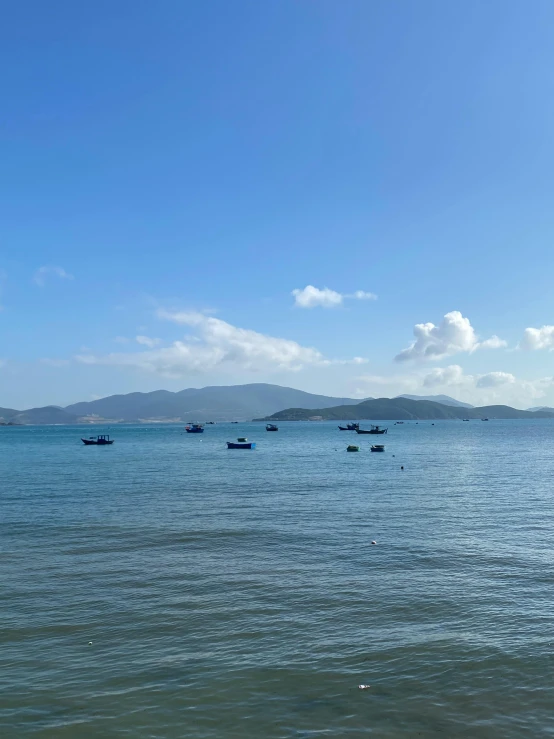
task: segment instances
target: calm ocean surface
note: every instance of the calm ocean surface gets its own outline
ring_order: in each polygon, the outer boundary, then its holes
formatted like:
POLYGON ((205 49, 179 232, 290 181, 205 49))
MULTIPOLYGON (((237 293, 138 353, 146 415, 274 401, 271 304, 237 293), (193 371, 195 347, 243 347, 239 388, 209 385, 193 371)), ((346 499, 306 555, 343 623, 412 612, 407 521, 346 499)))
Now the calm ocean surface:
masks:
POLYGON ((119 737, 174 739, 436 738, 507 739, 554 736, 554 421, 492 421, 387 424, 386 454, 369 454, 371 438, 340 431, 331 423, 281 423, 279 433, 267 433, 262 424, 209 425, 203 435, 184 435, 182 427, 122 426, 111 428, 42 427, 0 428, 0 735, 4 738, 79 739, 119 737), (84 447, 79 437, 109 431, 117 441, 109 448, 84 447), (256 451, 227 451, 224 442, 243 435, 259 443, 256 451), (346 444, 359 443, 364 451, 348 455, 346 444))

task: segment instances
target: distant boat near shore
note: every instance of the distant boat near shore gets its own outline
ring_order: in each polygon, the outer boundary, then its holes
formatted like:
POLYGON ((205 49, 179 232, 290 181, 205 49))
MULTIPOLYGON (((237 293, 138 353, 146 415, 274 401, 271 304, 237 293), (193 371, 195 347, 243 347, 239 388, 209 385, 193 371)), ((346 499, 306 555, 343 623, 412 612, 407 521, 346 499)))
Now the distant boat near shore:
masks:
POLYGON ((356 434, 385 434, 388 432, 388 428, 382 428, 377 425, 372 425, 369 430, 365 429, 359 429, 361 428, 356 429, 356 434))
POLYGON ((109 435, 100 435, 96 437, 91 437, 87 439, 83 438, 81 439, 85 445, 89 446, 90 445, 110 445, 114 443, 114 440, 110 440, 109 435))
POLYGON ((204 432, 204 428, 202 424, 197 423, 193 423, 185 427, 185 431, 188 433, 202 433, 204 432))

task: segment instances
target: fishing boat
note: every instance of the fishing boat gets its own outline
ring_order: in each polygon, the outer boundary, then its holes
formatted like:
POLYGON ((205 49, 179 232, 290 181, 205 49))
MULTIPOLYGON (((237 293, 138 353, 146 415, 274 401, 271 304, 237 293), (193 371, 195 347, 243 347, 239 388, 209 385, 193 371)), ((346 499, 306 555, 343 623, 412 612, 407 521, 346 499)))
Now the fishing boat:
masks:
POLYGON ((356 433, 361 434, 386 434, 389 430, 386 428, 382 428, 377 425, 372 425, 369 430, 365 429, 356 429, 356 433))
POLYGON ((485 421, 489 421, 489 418, 483 418, 480 420, 485 421))
POLYGON ((347 448, 347 452, 359 452, 360 447, 356 445, 348 445, 347 448))
POLYGON ((343 430, 356 431, 360 428, 358 423, 350 423, 345 427, 339 425, 339 430, 343 430))
POLYGON ((204 432, 204 428, 202 424, 194 423, 190 424, 185 427, 185 431, 188 433, 202 433, 204 432))
POLYGON ((278 426, 277 426, 273 424, 267 424, 266 427, 266 431, 278 431, 278 426))
POLYGON ((245 440, 238 439, 237 442, 227 442, 227 449, 255 449, 257 444, 253 442, 249 442, 245 440))
POLYGON ((109 435, 100 435, 96 437, 91 437, 87 439, 83 438, 81 439, 85 445, 110 445, 114 443, 114 440, 110 440, 109 435))
POLYGON ((469 422, 470 419, 461 419, 465 422, 469 422))
POLYGON ((385 450, 385 446, 383 445, 372 445, 371 448, 371 452, 384 452, 385 450))

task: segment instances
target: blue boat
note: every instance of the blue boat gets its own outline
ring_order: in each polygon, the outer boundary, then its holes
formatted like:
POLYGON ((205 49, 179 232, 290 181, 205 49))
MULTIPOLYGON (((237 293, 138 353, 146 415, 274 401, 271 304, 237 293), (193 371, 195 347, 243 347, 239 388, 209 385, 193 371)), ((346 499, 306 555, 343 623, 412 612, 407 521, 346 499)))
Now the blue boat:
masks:
POLYGON ((190 425, 186 425, 185 429, 187 433, 202 433, 204 432, 204 428, 202 424, 193 423, 190 425))
POLYGON ((253 442, 227 442, 227 449, 255 449, 257 445, 253 442))

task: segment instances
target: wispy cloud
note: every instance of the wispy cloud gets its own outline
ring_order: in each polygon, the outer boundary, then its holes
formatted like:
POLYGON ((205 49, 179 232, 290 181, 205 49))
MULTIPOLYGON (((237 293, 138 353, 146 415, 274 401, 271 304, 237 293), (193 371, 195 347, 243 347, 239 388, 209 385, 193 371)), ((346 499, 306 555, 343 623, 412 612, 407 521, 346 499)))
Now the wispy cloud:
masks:
POLYGON ((206 373, 216 369, 224 370, 255 372, 283 370, 288 371, 297 371, 307 366, 323 366, 346 363, 360 364, 366 360, 358 357, 351 360, 329 360, 317 349, 304 346, 293 340, 276 337, 234 326, 220 319, 197 312, 177 312, 160 309, 157 313, 158 318, 183 326, 187 326, 191 334, 166 346, 158 346, 159 340, 141 336, 141 343, 149 348, 143 351, 113 353, 106 355, 80 354, 76 360, 86 364, 103 364, 132 367, 170 377, 177 378, 192 373, 206 373))
POLYGON ((353 293, 347 294, 343 294, 326 287, 322 288, 318 288, 311 285, 308 285, 301 289, 295 289, 291 292, 295 299, 295 306, 302 308, 312 308, 316 307, 333 308, 342 305, 344 299, 371 300, 376 300, 378 296, 369 292, 358 290, 353 293))
POLYGON ((49 277, 56 277, 60 279, 65 279, 72 280, 74 279, 73 275, 69 274, 66 270, 59 266, 42 266, 36 270, 33 277, 33 281, 38 285, 42 287, 45 285, 49 277))
POLYGON ((412 360, 439 360, 457 353, 466 352, 471 353, 478 349, 496 349, 506 347, 508 343, 496 336, 480 342, 470 321, 458 311, 451 311, 444 316, 440 324, 435 326, 433 323, 415 324, 413 331, 415 338, 413 342, 396 356, 395 360, 400 362, 412 360))
POLYGON ((60 367, 67 366, 70 362, 70 360, 66 359, 44 358, 40 358, 40 362, 45 365, 58 368, 60 367))
POLYGON ((136 341, 138 344, 146 346, 150 348, 156 347, 162 343, 162 340, 158 338, 151 338, 147 336, 141 335, 136 335, 136 341))

